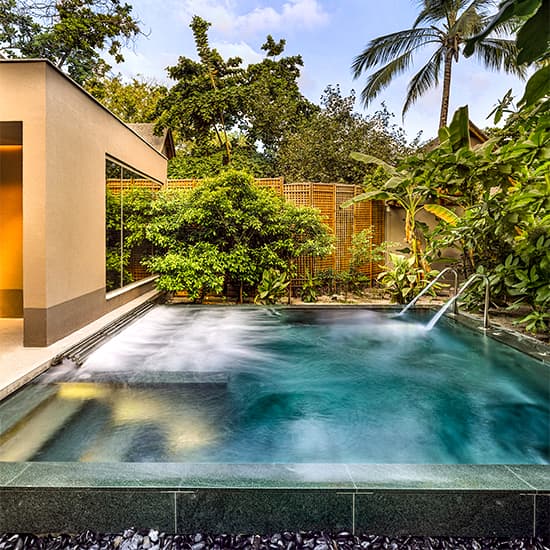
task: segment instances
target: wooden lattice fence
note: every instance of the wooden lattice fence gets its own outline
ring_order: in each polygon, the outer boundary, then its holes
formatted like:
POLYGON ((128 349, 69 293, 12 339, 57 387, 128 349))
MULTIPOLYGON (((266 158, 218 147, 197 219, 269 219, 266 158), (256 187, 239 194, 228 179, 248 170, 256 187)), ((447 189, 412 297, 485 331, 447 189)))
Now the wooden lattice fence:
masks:
MULTIPOLYGON (((310 206, 318 209, 335 237, 334 250, 332 254, 324 258, 301 257, 297 263, 298 270, 296 282, 300 283, 307 271, 313 275, 328 270, 338 273, 350 270, 352 236, 365 229, 373 228, 372 241, 374 245, 382 243, 385 237, 385 209, 383 201, 365 201, 357 203, 346 209, 339 208, 343 202, 362 192, 361 187, 342 183, 314 183, 310 182, 285 184, 283 177, 278 178, 259 178, 255 180, 257 185, 271 188, 297 206, 310 206)), ((159 184, 146 180, 108 180, 107 187, 116 194, 122 189, 128 189, 137 187, 158 190, 159 184)), ((200 183, 201 179, 170 179, 163 188, 170 189, 193 189, 200 183)), ((360 266, 360 271, 372 279, 381 271, 376 262, 360 266)))

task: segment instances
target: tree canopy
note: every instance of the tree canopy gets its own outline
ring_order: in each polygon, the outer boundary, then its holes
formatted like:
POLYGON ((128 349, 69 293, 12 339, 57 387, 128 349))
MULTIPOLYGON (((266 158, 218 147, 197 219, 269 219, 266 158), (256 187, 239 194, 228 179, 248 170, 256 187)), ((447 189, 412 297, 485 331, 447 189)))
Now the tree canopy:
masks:
POLYGON ((250 175, 231 170, 215 178, 206 180, 192 191, 184 192, 178 190, 161 192, 151 206, 153 214, 145 230, 146 237, 157 246, 157 254, 147 262, 150 270, 159 274, 158 288, 171 292, 185 290, 192 299, 199 300, 208 292, 220 293, 227 283, 240 287, 240 301, 245 287, 253 289, 259 283, 265 270, 277 268, 287 270, 292 261, 301 254, 324 255, 331 251, 330 229, 323 224, 320 213, 314 209, 293 206, 271 190, 257 187, 250 175))
POLYGON ((190 25, 193 31, 198 60, 180 56, 177 65, 168 68, 168 74, 175 83, 158 105, 159 128, 169 127, 178 131, 188 152, 210 154, 213 143, 223 150, 223 163, 229 164, 236 135, 242 144, 254 149, 259 141, 265 154, 269 154, 289 129, 297 126, 301 120, 316 109, 300 92, 297 83, 302 63, 301 56, 280 57, 284 50, 285 41, 276 42, 270 35, 262 47, 266 54, 266 58, 259 63, 244 66, 241 58, 223 59, 219 52, 209 44, 207 32, 210 24, 196 15, 190 25))
POLYGON ((0 49, 7 57, 20 58, 46 58, 65 71, 77 82, 82 83, 93 75, 106 74, 111 67, 102 56, 105 49, 117 63, 123 61, 122 49, 123 45, 140 33, 139 22, 131 16, 132 6, 117 0, 47 0, 39 3, 26 0, 0 0, 0 49))
POLYGON ((107 108, 125 122, 130 123, 155 122, 157 115, 157 104, 167 93, 166 87, 160 84, 153 79, 140 76, 134 78, 127 83, 120 74, 111 78, 106 77, 90 78, 84 85, 85 89, 103 104, 107 108))
POLYGON ((391 115, 385 108, 370 116, 363 116, 353 111, 355 100, 354 95, 343 97, 338 86, 327 86, 321 100, 322 108, 311 117, 303 121, 296 130, 285 135, 277 155, 277 168, 290 181, 306 181, 339 182, 362 184, 367 168, 351 159, 350 154, 355 151, 372 154, 391 163, 409 151, 403 132, 391 123, 391 115))

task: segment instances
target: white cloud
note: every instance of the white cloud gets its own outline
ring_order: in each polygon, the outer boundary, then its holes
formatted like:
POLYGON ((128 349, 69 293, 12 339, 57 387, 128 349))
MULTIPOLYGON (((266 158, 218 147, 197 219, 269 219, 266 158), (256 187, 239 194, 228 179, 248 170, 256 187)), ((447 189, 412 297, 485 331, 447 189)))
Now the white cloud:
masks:
POLYGON ((216 48, 221 55, 225 59, 232 57, 239 57, 243 60, 243 64, 246 66, 249 64, 261 62, 264 56, 251 48, 247 43, 241 41, 236 43, 224 42, 213 42, 212 47, 216 48))
POLYGON ((230 0, 184 0, 183 11, 183 17, 187 20, 193 15, 199 15, 213 24, 213 28, 219 33, 230 36, 245 35, 252 35, 260 33, 280 31, 286 29, 313 29, 325 25, 328 21, 329 17, 320 4, 318 0, 287 0, 278 10, 270 6, 259 7, 241 15, 236 11, 235 3, 230 0))

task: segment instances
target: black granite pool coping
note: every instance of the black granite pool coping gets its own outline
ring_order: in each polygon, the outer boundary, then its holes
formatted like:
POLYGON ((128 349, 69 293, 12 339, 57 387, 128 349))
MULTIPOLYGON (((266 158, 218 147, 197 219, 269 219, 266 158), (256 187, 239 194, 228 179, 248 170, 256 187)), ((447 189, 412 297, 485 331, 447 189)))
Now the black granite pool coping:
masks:
MULTIPOLYGON (((200 464, 178 463, 94 463, 0 462, 0 532, 80 532, 87 529, 105 532, 116 532, 129 526, 154 528, 166 532, 264 532, 295 529, 370 532, 392 535, 447 536, 550 537, 550 465, 338 464, 200 464)), ((474 330, 479 330, 479 321, 470 318, 466 323, 474 330)), ((366 306, 331 306, 330 309, 366 306)), ((501 336, 503 331, 499 327, 494 330, 501 336)), ((514 336, 514 342, 526 343, 514 336)))
POLYGON ((226 532, 273 531, 296 528, 379 532, 386 535, 540 537, 550 537, 550 467, 543 465, 433 465, 373 464, 192 464, 170 463, 0 463, 0 532, 78 532, 88 529, 114 533, 130 525, 155 528, 166 532, 226 532))

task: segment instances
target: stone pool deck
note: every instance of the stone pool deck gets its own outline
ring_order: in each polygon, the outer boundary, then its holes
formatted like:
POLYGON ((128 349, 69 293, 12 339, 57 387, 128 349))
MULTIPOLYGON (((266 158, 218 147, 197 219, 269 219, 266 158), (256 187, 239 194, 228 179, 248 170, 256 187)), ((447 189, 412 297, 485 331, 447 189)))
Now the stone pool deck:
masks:
MULTIPOLYGON (((395 464, 185 464, 163 463, 84 463, 0 462, 0 532, 81 532, 87 529, 103 532, 117 532, 129 526, 153 528, 164 532, 272 532, 297 529, 380 533, 386 535, 538 537, 550 538, 550 465, 417 465, 395 464)), ((140 303, 135 301, 48 348, 23 349, 20 324, 0 325, 0 392, 6 394, 46 369, 52 357, 140 303)), ((546 354, 542 348, 535 354, 546 354)), ((548 355, 540 358, 546 363, 548 355)))

